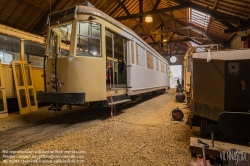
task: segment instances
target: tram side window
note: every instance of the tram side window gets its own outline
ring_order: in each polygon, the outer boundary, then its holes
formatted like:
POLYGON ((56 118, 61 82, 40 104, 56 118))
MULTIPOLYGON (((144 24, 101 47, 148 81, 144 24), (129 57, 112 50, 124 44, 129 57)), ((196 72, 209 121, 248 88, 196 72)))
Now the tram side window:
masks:
POLYGON ((147 68, 153 70, 153 55, 149 52, 147 50, 147 68))
POLYGON ((145 49, 144 49, 139 45, 137 43, 136 48, 137 46, 136 50, 137 58, 137 63, 138 65, 146 68, 147 66, 146 58, 146 54, 145 49))
POLYGON ((161 72, 164 73, 164 62, 161 61, 161 72))
POLYGON ((45 46, 40 44, 28 41, 25 41, 24 44, 25 60, 31 62, 31 65, 32 67, 43 68, 43 62, 45 54, 45 46))
POLYGON ((2 50, 0 50, 0 57, 2 64, 10 64, 13 59, 13 55, 6 52, 2 50))
POLYGON ((101 51, 100 42, 101 44, 100 35, 101 37, 100 31, 101 33, 100 28, 101 28, 100 24, 92 22, 79 22, 78 26, 77 43, 77 56, 86 56, 101 57, 101 51))
POLYGON ((20 60, 20 40, 16 38, 11 37, 3 35, 0 35, 0 58, 2 62, 2 64, 10 64, 12 60, 20 60))
POLYGON ((65 24, 67 25, 62 25, 55 27, 54 26, 51 30, 50 36, 50 40, 49 42, 50 46, 49 51, 52 56, 56 56, 57 52, 58 52, 63 56, 69 56, 70 44, 71 40, 71 36, 72 24, 65 24), (57 45, 59 45, 59 49, 58 47, 57 45))
POLYGON ((155 57, 155 70, 158 71, 159 71, 159 59, 155 57))

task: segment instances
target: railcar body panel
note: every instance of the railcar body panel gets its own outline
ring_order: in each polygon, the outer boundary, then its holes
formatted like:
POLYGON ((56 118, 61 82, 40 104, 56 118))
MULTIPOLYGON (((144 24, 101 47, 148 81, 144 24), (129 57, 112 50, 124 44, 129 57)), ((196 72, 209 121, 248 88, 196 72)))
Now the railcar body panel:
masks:
MULTIPOLYGON (((69 61, 69 57, 58 58, 58 71, 59 79, 62 85, 59 92, 66 93, 70 93, 85 92, 85 101, 88 102, 95 101, 106 100, 106 87, 105 80, 106 82, 105 68, 105 58, 81 57, 75 57, 74 61, 69 61)), ((52 88, 52 84, 49 82, 50 78, 50 74, 53 70, 52 61, 49 59, 47 62, 47 68, 46 72, 47 82, 47 91, 53 92, 52 88)))
MULTIPOLYGON (((60 93, 63 95, 67 93, 75 94, 80 93, 84 94, 84 102, 95 102, 109 100, 110 96, 115 96, 117 100, 122 99, 128 101, 129 96, 156 90, 161 90, 169 87, 168 66, 168 62, 154 50, 144 41, 131 30, 126 27, 106 14, 92 7, 78 5, 58 12, 52 13, 51 17, 51 27, 49 27, 48 36, 49 37, 46 52, 49 58, 46 64, 46 95, 54 93, 60 93), (65 49, 68 51, 67 55, 61 55, 61 49, 65 49), (147 64, 147 57, 150 61, 150 68, 147 64), (57 85, 56 81, 60 81, 59 90, 57 85), (54 78, 51 82, 51 72, 54 78), (67 42, 62 45, 63 40, 67 42), (140 51, 137 50, 140 45, 140 51), (138 58, 140 62, 138 64, 138 58)), ((38 96, 38 101, 46 101, 45 97, 41 92, 38 96)), ((72 105, 75 102, 71 101, 72 105)), ((122 101, 115 101, 119 103, 122 101)))
POLYGON ((169 79, 168 75, 165 74, 157 71, 152 70, 138 66, 133 66, 135 65, 131 66, 131 90, 134 91, 138 90, 154 88, 161 87, 167 87, 168 85, 169 79))
POLYGON ((248 49, 246 50, 239 50, 221 51, 211 52, 211 61, 207 62, 207 52, 197 53, 193 53, 193 99, 194 103, 193 110, 194 114, 205 118, 214 120, 218 122, 218 115, 224 111, 245 112, 250 110, 250 100, 249 96, 250 92, 250 87, 243 89, 242 81, 248 85, 250 81, 250 66, 249 68, 250 60, 250 50, 248 49))

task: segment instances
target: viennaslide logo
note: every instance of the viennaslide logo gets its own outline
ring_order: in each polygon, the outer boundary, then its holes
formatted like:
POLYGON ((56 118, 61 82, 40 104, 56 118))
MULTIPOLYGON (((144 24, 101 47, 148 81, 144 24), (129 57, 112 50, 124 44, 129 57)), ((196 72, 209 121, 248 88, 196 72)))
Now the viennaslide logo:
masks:
POLYGON ((228 163, 233 163, 237 165, 240 161, 242 163, 243 161, 246 165, 247 163, 247 166, 250 166, 249 163, 249 156, 248 152, 244 151, 239 151, 235 149, 230 149, 230 151, 220 151, 220 159, 223 161, 228 161, 228 163))

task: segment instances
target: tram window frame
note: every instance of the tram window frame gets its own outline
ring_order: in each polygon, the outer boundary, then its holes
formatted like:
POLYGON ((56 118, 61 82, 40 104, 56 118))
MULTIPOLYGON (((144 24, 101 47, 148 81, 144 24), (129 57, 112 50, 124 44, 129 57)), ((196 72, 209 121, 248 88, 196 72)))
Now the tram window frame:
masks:
POLYGON ((43 68, 44 58, 43 56, 39 56, 30 54, 25 54, 25 61, 30 62, 32 67, 37 68, 43 68))
POLYGON ((4 64, 11 64, 12 60, 14 59, 14 55, 3 50, 0 50, 0 59, 3 65, 4 64), (9 61, 7 60, 6 60, 5 56, 7 56, 5 55, 10 56, 9 60, 10 59, 9 61))
POLYGON ((137 61, 137 65, 142 67, 147 68, 147 59, 146 52, 145 48, 140 45, 141 44, 136 43, 136 51, 137 61))
POLYGON ((20 60, 21 58, 21 41, 20 39, 15 37, 2 34, 0 34, 0 51, 2 55, 0 59, 1 59, 3 65, 4 64, 11 64, 11 61, 14 60, 20 60), (11 57, 9 61, 6 61, 4 57, 6 55, 11 57))
POLYGON ((71 39, 73 26, 72 22, 67 22, 67 23, 57 26, 55 26, 51 27, 50 31, 50 35, 48 43, 49 51, 49 53, 53 56, 51 57, 56 56, 57 52, 58 53, 62 56, 69 56, 70 54, 70 49, 71 43, 72 37, 71 39), (60 28, 64 28, 66 25, 67 32, 65 32, 60 28), (58 39, 61 39, 59 43, 60 45, 58 49, 57 46, 58 39), (58 31, 54 30, 52 29, 58 29, 58 31), (65 37, 67 39, 64 41, 65 37), (72 27, 67 27, 70 26, 72 27), (61 34, 58 33, 60 32, 61 34))
MULTIPOLYGON (((78 30, 76 38, 76 56, 80 56, 97 57, 102 57, 101 40, 101 34, 102 36, 101 29, 102 27, 100 23, 95 22, 83 21, 79 21, 77 25, 78 26, 78 30), (83 33, 81 28, 81 24, 86 24, 83 26, 87 26, 88 28, 87 30, 85 29, 87 32, 86 34, 83 30, 83 33), (93 25, 97 26, 97 29, 99 25, 99 33, 93 33, 92 34, 94 27, 93 25), (81 40, 86 41, 87 41, 87 43, 86 45, 82 45, 85 46, 81 48, 81 40), (94 44, 92 42, 92 48, 91 46, 90 38, 94 44), (99 42, 99 44, 97 44, 94 42, 97 42, 98 43, 98 40, 99 42), (84 49, 84 47, 86 47, 89 49, 84 49), (98 45, 100 46, 98 50, 98 45), (96 45, 96 47, 93 46, 96 44, 96 45), (82 39, 85 38, 86 40, 82 39), (82 33, 81 35, 81 31, 82 33), (79 42, 80 40, 80 44, 79 42), (82 48, 82 52, 81 50, 82 48)), ((98 32, 98 28, 97 31, 98 32)))
POLYGON ((153 54, 151 53, 147 50, 146 49, 147 61, 147 67, 148 69, 153 70, 154 66, 153 68, 154 64, 153 66, 154 63, 153 58, 153 54))
POLYGON ((44 62, 43 60, 45 56, 45 45, 38 43, 37 43, 30 41, 24 41, 24 46, 25 60, 30 62, 32 67, 39 68, 43 68, 43 64, 44 62))

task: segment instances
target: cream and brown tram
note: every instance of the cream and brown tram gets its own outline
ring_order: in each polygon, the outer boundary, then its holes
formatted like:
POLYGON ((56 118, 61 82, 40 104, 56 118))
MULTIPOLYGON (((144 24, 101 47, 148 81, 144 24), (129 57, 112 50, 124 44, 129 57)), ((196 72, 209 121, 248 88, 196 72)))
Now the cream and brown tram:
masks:
POLYGON ((168 62, 158 53, 131 30, 109 16, 95 8, 87 2, 82 4, 53 13, 48 16, 48 29, 46 49, 47 60, 46 61, 45 91, 37 93, 38 101, 53 103, 50 109, 55 110, 60 110, 62 105, 81 104, 85 103, 107 105, 116 105, 128 102, 135 96, 140 97, 144 94, 148 94, 152 92, 163 91, 169 86, 168 62))

